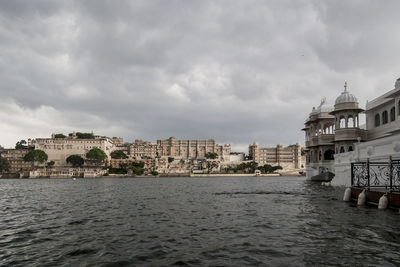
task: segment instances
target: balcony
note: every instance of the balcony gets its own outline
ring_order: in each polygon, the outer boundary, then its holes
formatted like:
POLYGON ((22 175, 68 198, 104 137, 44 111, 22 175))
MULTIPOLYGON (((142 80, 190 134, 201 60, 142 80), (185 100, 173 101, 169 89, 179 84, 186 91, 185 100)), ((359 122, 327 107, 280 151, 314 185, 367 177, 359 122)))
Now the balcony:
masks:
POLYGON ((312 146, 329 145, 333 145, 333 142, 335 138, 334 134, 322 134, 318 136, 313 136, 310 141, 306 141, 306 146, 312 146))
POLYGON ((336 129, 335 132, 335 141, 340 141, 355 140, 359 137, 362 139, 360 140, 365 140, 366 136, 366 132, 364 129, 354 128, 343 128, 339 129, 336 129))
POLYGON ((319 136, 318 137, 318 144, 321 145, 333 145, 334 139, 335 141, 335 135, 333 134, 323 134, 319 136))

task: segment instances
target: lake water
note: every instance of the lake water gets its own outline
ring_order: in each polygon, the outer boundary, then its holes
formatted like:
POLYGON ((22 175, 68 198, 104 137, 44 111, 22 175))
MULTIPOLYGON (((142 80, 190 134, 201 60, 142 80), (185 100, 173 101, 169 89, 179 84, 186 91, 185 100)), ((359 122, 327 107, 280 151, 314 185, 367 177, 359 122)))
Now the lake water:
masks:
POLYGON ((373 207, 358 207, 352 204, 342 202, 344 188, 325 187, 305 181, 303 177, 238 177, 230 178, 77 179, 0 180, 0 266, 289 266, 343 265, 348 266, 382 265, 387 266, 400 266, 400 215, 394 210, 380 211, 373 207))

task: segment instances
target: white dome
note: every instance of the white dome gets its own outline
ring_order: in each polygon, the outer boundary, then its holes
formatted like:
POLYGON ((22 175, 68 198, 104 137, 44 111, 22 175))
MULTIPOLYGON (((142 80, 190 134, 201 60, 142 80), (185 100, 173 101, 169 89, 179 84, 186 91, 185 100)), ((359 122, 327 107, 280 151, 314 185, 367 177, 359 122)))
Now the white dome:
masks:
POLYGON ((358 102, 357 98, 352 94, 347 91, 347 83, 345 83, 345 90, 336 98, 335 103, 336 104, 352 102, 358 102))
POLYGON ((321 104, 318 106, 317 111, 319 113, 326 112, 328 113, 332 111, 333 109, 330 105, 326 100, 326 98, 324 98, 321 100, 321 104))
POLYGON ((319 114, 324 112, 328 113, 332 111, 333 109, 326 100, 325 96, 321 101, 320 105, 316 108, 314 106, 313 109, 310 115, 314 115, 319 114))

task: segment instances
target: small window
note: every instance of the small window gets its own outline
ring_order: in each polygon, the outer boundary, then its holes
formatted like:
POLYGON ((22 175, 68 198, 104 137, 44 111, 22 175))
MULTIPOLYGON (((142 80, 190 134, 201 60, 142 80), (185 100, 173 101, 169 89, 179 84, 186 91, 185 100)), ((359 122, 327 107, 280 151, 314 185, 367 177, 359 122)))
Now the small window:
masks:
POLYGON ((388 122, 388 113, 386 110, 382 112, 382 124, 387 124, 388 122))
POLYGON ((391 122, 395 121, 395 107, 392 107, 390 111, 390 120, 391 122))
POLYGON ((344 153, 345 151, 344 147, 342 147, 344 146, 340 147, 340 153, 344 153))
POLYGON ((348 151, 353 151, 353 147, 351 146, 349 146, 348 151))
POLYGON ((345 122, 345 118, 344 117, 340 117, 339 123, 339 127, 341 128, 345 128, 346 127, 345 122))
POLYGON ((376 114, 375 117, 375 127, 381 126, 380 125, 380 114, 376 114))
POLYGON ((354 122, 354 120, 352 116, 349 116, 348 119, 348 128, 354 128, 355 127, 354 122))

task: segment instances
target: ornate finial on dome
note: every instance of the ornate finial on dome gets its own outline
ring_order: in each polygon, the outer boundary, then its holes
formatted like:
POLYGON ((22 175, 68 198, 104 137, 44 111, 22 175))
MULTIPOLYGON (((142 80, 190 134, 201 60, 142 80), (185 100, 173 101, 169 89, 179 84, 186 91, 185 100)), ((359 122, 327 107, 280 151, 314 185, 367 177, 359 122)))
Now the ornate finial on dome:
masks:
POLYGON ((325 103, 326 101, 326 97, 323 97, 321 100, 321 104, 325 103))
POLYGON ((344 90, 339 97, 336 98, 335 104, 351 102, 358 102, 356 97, 350 93, 347 89, 348 85, 347 84, 347 80, 344 85, 344 90))

